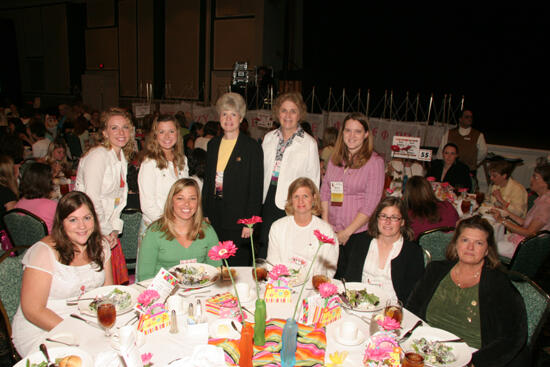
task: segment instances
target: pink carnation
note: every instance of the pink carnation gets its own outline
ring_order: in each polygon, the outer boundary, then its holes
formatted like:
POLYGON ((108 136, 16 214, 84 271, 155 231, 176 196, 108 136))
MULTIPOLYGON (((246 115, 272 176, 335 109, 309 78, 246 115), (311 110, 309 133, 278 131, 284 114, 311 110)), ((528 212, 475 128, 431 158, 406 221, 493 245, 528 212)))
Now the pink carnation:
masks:
POLYGON ((387 330, 393 330, 398 329, 401 327, 399 322, 392 318, 387 316, 385 316, 383 320, 377 320, 377 323, 382 329, 387 330))
POLYGON ((365 357, 363 358, 367 361, 369 360, 376 361, 383 361, 389 357, 389 353, 388 349, 384 348, 371 348, 373 349, 367 348, 365 352, 365 357))
POLYGON ((323 234, 318 230, 316 230, 315 229, 314 234, 320 242, 324 243, 328 243, 334 245, 335 245, 335 243, 334 239, 327 236, 323 234))
POLYGON ((282 276, 288 276, 290 275, 288 269, 285 265, 281 264, 279 264, 274 266, 272 270, 268 273, 268 276, 273 280, 277 280, 282 276))
POLYGON ((262 222, 262 218, 258 216, 253 216, 250 218, 244 219, 240 219, 236 222, 239 224, 244 224, 248 226, 251 226, 257 223, 261 223, 262 222))
POLYGON ((152 353, 145 353, 141 355, 141 359, 144 366, 145 365, 149 364, 152 358, 152 353))
POLYGON ((145 290, 145 291, 141 293, 138 297, 138 303, 147 306, 153 302, 154 301, 160 298, 160 297, 159 293, 155 290, 145 290))
POLYGON ((208 253, 209 258, 213 260, 217 261, 228 258, 235 255, 237 248, 232 241, 220 241, 218 245, 211 248, 208 253))
POLYGON ((325 282, 320 285, 319 288, 320 295, 324 298, 328 298, 337 293, 339 291, 338 290, 337 286, 329 282, 325 282))

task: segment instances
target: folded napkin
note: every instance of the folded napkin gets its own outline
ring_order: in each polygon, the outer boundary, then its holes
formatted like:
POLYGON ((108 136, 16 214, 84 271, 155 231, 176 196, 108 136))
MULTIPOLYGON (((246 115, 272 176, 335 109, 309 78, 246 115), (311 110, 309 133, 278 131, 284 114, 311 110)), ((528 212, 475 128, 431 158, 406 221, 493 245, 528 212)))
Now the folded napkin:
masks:
POLYGON ((192 356, 173 361, 169 366, 174 367, 202 367, 206 366, 213 367, 225 367, 224 351, 220 348, 210 345, 201 345, 194 348, 192 356))
POLYGON ((96 367, 124 367, 125 365, 123 360, 116 351, 108 351, 106 352, 102 352, 96 355, 94 365, 96 367))

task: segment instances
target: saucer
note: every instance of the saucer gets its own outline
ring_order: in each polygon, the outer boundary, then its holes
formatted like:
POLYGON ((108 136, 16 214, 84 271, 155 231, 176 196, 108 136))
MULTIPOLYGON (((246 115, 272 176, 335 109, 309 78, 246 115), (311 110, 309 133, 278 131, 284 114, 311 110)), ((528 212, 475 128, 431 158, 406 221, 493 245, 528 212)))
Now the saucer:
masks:
POLYGON ((359 329, 358 328, 357 336, 355 339, 351 340, 343 338, 340 334, 340 329, 336 330, 336 331, 334 336, 337 343, 347 346, 356 346, 362 344, 366 339, 366 337, 364 333, 359 329))

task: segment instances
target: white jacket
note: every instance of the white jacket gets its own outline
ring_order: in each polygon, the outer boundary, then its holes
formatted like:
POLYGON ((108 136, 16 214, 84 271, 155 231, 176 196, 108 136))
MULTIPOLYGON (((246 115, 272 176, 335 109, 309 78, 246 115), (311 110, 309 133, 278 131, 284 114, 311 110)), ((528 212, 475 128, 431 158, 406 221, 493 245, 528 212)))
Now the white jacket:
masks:
MULTIPOLYGON (((275 204, 279 209, 284 210, 290 184, 296 179, 300 177, 309 177, 319 188, 320 182, 320 168, 318 150, 317 144, 314 138, 304 132, 304 137, 296 136, 290 146, 286 148, 281 164, 275 198, 275 204)), ((265 135, 262 145, 264 156, 264 175, 263 202, 265 202, 273 171, 279 138, 276 129, 265 135)))
POLYGON ((120 160, 119 161, 113 149, 109 150, 102 146, 99 146, 89 151, 85 156, 80 159, 75 186, 76 190, 84 192, 89 196, 93 203, 99 220, 102 234, 107 235, 115 230, 121 233, 123 228, 123 222, 120 218, 120 214, 126 205, 128 189, 127 180, 127 161, 122 151, 120 160), (120 188, 121 178, 124 183, 124 187, 120 188))
POLYGON ((144 223, 148 225, 159 218, 163 214, 165 202, 172 185, 179 179, 189 177, 187 160, 185 157, 184 164, 184 169, 178 173, 177 177, 174 170, 174 166, 172 162, 168 162, 168 167, 163 169, 158 168, 156 160, 151 159, 147 159, 141 164, 138 177, 140 204, 144 223))
POLYGON ((292 265, 292 257, 299 256, 306 260, 308 267, 311 262, 319 244, 318 240, 314 234, 314 230, 318 230, 323 234, 335 240, 335 245, 327 244, 322 245, 312 269, 311 275, 325 275, 332 279, 336 271, 339 254, 338 240, 329 223, 313 215, 311 223, 305 227, 299 227, 296 223, 293 216, 286 216, 274 222, 269 233, 269 243, 267 260, 273 264, 279 264, 292 265), (307 243, 296 243, 296 238, 303 238, 303 231, 309 232, 307 243), (295 249, 299 246, 301 255, 299 255, 295 249))

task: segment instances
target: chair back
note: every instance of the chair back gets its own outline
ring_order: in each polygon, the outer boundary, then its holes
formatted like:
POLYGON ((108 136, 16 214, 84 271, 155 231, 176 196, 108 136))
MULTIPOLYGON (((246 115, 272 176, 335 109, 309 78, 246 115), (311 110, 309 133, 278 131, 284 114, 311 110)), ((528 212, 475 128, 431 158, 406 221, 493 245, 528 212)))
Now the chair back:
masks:
POLYGON ((425 269, 427 266, 431 261, 431 255, 429 251, 427 249, 423 248, 422 249, 424 257, 424 261, 425 269))
POLYGON ((0 366, 13 366, 21 359, 16 350, 13 344, 11 336, 11 332, 10 321, 8 318, 5 310, 1 300, 0 301, 0 366))
POLYGON ((9 320, 10 324, 14 315, 16 312, 19 305, 23 271, 22 260, 27 247, 16 247, 0 256, 0 298, 2 302, 9 320), (10 256, 10 252, 16 252, 18 256, 10 256))
POLYGON ((550 311, 550 296, 535 283, 523 274, 515 272, 511 272, 512 283, 520 293, 524 301, 526 310, 528 327, 528 332, 527 345, 531 350, 542 328, 550 311))
POLYGON ((534 278, 539 268, 550 254, 550 231, 543 230, 538 232, 532 236, 526 238, 519 243, 515 251, 509 266, 510 270, 518 272, 532 279, 534 278))
POLYGON ((121 245, 128 269, 135 269, 137 260, 138 243, 139 231, 142 217, 142 213, 136 209, 125 209, 121 214, 121 219, 124 223, 122 234, 120 238, 121 245))
POLYGON ((454 227, 441 227, 429 230, 423 232, 419 235, 418 242, 420 246, 428 251, 431 256, 431 261, 438 261, 446 259, 445 255, 447 246, 450 242, 454 234, 454 227))
POLYGON ((16 208, 5 213, 3 219, 6 230, 14 246, 30 246, 48 235, 48 230, 45 222, 41 218, 26 210, 20 208, 16 208))

